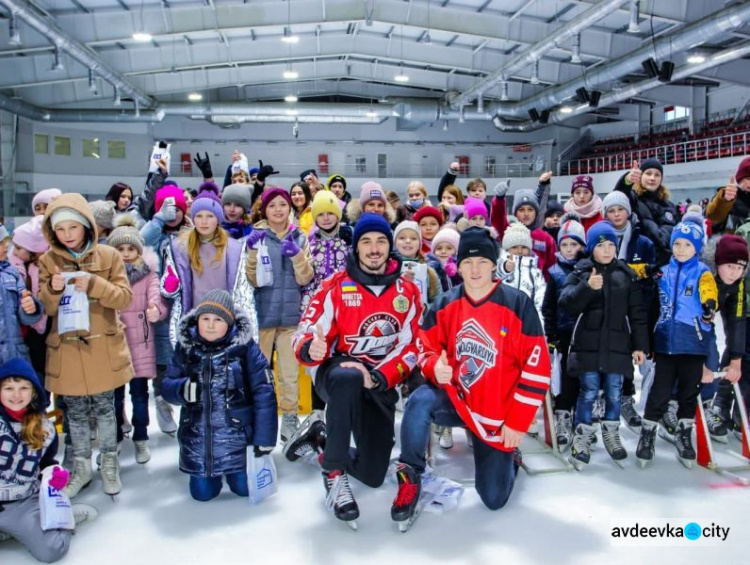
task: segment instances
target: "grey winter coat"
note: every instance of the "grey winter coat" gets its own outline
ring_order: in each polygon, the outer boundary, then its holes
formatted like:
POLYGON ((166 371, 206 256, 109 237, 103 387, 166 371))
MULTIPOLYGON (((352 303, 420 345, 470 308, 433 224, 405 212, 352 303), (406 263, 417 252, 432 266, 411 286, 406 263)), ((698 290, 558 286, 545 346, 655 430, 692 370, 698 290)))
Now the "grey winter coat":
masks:
POLYGON ((26 314, 20 305, 22 294, 26 288, 25 283, 17 269, 7 261, 0 261, 0 315, 0 364, 4 363, 13 357, 20 357, 29 361, 28 349, 23 340, 20 325, 31 325, 40 320, 44 312, 41 302, 34 296, 34 301, 37 307, 36 311, 33 315, 26 314))

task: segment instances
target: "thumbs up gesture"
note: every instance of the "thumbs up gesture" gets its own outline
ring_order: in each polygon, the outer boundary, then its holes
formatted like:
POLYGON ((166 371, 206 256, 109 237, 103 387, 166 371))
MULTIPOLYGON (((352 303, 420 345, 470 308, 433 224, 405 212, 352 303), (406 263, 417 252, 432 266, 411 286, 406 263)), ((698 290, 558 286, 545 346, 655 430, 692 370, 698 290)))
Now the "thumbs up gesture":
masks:
POLYGON ((156 304, 152 301, 150 301, 148 307, 146 311, 146 315, 147 321, 151 323, 155 323, 159 321, 160 313, 158 308, 156 304))
POLYGON ((320 323, 315 326, 315 330, 312 342, 309 348, 309 356, 315 361, 321 361, 326 355, 328 349, 324 332, 321 324, 320 323))
POLYGON ((596 290, 600 290, 603 286, 603 278, 601 274, 597 274, 596 268, 594 268, 588 280, 588 284, 592 289, 596 290))
POLYGON ((23 290, 21 297, 20 306, 26 314, 31 315, 35 313, 37 309, 36 305, 31 294, 28 290, 23 290))
POLYGON ((434 371, 436 381, 440 384, 448 384, 451 382, 453 375, 453 369, 449 364, 446 351, 443 350, 435 366, 434 371))
POLYGON ((60 268, 56 266, 54 270, 54 273, 51 279, 50 284, 53 290, 57 292, 63 292, 65 285, 65 277, 60 273, 60 268))
POLYGON ((724 189, 724 199, 727 201, 732 201, 736 198, 737 194, 738 188, 735 177, 734 175, 730 177, 729 183, 724 189))
POLYGON ((642 175, 642 171, 639 167, 639 162, 636 160, 634 160, 631 169, 627 176, 628 181, 632 184, 639 183, 642 175))
POLYGON ((296 256, 301 250, 300 246, 295 241, 291 230, 283 240, 282 239, 281 246, 281 252, 283 256, 290 258, 296 256))

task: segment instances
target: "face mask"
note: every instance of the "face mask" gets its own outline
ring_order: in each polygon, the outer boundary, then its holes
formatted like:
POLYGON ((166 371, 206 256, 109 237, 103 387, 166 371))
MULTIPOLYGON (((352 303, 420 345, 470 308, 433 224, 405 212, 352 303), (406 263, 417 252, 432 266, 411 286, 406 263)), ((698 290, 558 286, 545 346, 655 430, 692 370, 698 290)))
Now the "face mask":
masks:
POLYGON ((409 201, 409 205, 414 209, 418 209, 423 205, 424 201, 423 199, 419 199, 421 200, 409 201))

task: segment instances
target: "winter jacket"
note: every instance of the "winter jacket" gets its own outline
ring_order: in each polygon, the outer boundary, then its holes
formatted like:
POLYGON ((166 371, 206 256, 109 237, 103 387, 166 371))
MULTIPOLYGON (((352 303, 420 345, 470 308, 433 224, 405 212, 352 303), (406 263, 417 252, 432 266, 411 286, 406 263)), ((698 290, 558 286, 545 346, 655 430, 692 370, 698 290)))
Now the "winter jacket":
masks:
POLYGON ((542 306, 546 289, 546 283, 543 275, 538 266, 538 258, 535 254, 524 257, 513 257, 505 250, 501 250, 500 256, 497 267, 497 274, 503 283, 523 292, 532 300, 539 316, 540 320, 543 320, 542 310, 542 306), (512 259, 515 265, 514 270, 509 273, 504 270, 505 262, 512 259))
POLYGON ((323 281, 338 272, 346 269, 346 258, 349 252, 353 235, 352 229, 345 225, 340 225, 336 235, 330 237, 321 230, 317 229, 309 236, 309 244, 313 276, 313 280, 302 289, 303 294, 301 304, 300 315, 304 313, 312 298, 322 286, 323 281))
POLYGON ((273 286, 257 287, 258 249, 249 249, 246 273, 250 283, 255 289, 259 328, 263 329, 270 328, 296 326, 299 322, 303 287, 312 281, 314 277, 307 238, 298 228, 291 226, 281 234, 277 234, 269 227, 267 221, 257 222, 255 228, 266 231, 264 242, 268 249, 273 273, 273 286), (295 241, 302 250, 293 258, 284 257, 281 252, 281 243, 290 230, 295 241))
MULTIPOLYGON (((0 512, 3 503, 24 500, 38 493, 40 482, 39 477, 43 469, 56 463, 55 458, 58 447, 57 433, 52 423, 46 417, 42 420, 46 437, 40 450, 30 450, 21 437, 22 423, 10 417, 0 403, 0 475, 0 512)), ((44 413, 46 394, 36 374, 29 365, 19 363, 15 366, 21 369, 12 371, 14 375, 27 379, 32 383, 37 393, 39 401, 30 403, 28 410, 44 413)), ((0 379, 1 384, 4 379, 0 379)))
POLYGON ((626 182, 627 173, 621 177, 616 185, 615 190, 622 192, 629 198, 633 214, 631 221, 640 225, 643 234, 655 244, 657 252, 657 259, 660 264, 666 264, 671 256, 671 249, 670 240, 672 229, 678 222, 680 217, 676 206, 669 200, 659 197, 659 191, 650 192, 646 191, 639 196, 630 184, 626 182), (637 222, 633 220, 633 216, 637 217, 637 222))
POLYGON ((726 230, 734 230, 746 220, 750 217, 750 192, 738 189, 736 198, 728 202, 724 197, 724 188, 719 188, 714 197, 707 206, 705 215, 707 219, 713 223, 713 228, 716 233, 726 230))
POLYGON ((37 308, 34 314, 28 315, 21 307, 22 294, 26 287, 25 282, 18 270, 7 261, 0 261, 0 307, 0 363, 4 363, 13 357, 20 357, 29 361, 29 353, 21 332, 21 325, 31 325, 40 321, 44 313, 44 309, 41 302, 34 296, 34 301, 37 308))
POLYGON ((299 214, 293 213, 294 218, 293 223, 297 225, 302 232, 307 236, 314 225, 314 223, 310 206, 309 206, 299 214))
POLYGON ((133 294, 133 300, 128 308, 120 312, 120 318, 125 325, 126 337, 133 361, 135 376, 140 377, 154 378, 156 374, 156 359, 155 338, 152 323, 147 320, 147 313, 150 303, 155 304, 159 312, 159 320, 165 319, 168 313, 168 309, 160 293, 160 285, 157 270, 158 263, 155 254, 151 249, 146 247, 140 262, 136 264, 125 264, 126 270, 133 294))
MULTIPOLYGON (((38 297, 39 289, 39 269, 38 265, 32 262, 27 265, 17 256, 10 252, 8 260, 12 266, 14 266, 19 273, 27 289, 31 292, 34 297, 38 297)), ((30 326, 41 336, 46 332, 47 318, 47 314, 42 314, 41 319, 30 326)))
POLYGON ((703 305, 713 302, 714 309, 718 303, 718 289, 714 278, 707 266, 695 256, 689 260, 682 263, 673 258, 661 270, 662 275, 658 283, 660 311, 655 330, 655 352, 667 355, 687 354, 707 356, 710 334, 713 330, 711 324, 701 319, 704 313, 703 305))
POLYGON ((253 231, 253 227, 249 220, 244 219, 236 222, 222 222, 221 226, 228 233, 230 238, 235 239, 242 239, 247 236, 253 231))
POLYGON ((125 338, 124 326, 119 319, 118 311, 127 309, 133 297, 123 261, 118 251, 112 247, 97 244, 98 235, 93 216, 87 203, 80 194, 68 193, 57 198, 47 208, 42 229, 51 247, 40 259, 40 288, 39 297, 52 321, 51 331, 47 338, 46 389, 57 394, 76 396, 93 395, 113 390, 127 383, 133 376, 131 357, 125 338), (63 292, 54 290, 51 285, 51 279, 57 268, 61 273, 80 271, 90 273, 90 282, 88 287, 90 328, 88 332, 80 331, 60 336, 58 332, 58 308, 63 292), (88 231, 90 247, 76 260, 57 239, 51 225, 51 216, 58 208, 71 208, 85 216, 92 226, 88 231))
POLYGON ((575 324, 575 317, 559 307, 559 301, 566 281, 583 254, 571 260, 566 259, 559 251, 556 255, 557 263, 550 269, 542 307, 543 323, 548 342, 557 346, 568 343, 575 324))
POLYGON ((596 371, 604 373, 615 373, 630 377, 633 373, 632 352, 637 351, 649 352, 649 343, 646 316, 641 294, 636 282, 636 275, 623 261, 616 260, 605 266, 588 259, 581 259, 567 279, 560 298, 559 306, 577 319, 574 328, 569 349, 567 371, 572 375, 579 375, 586 372, 596 371), (603 276, 604 286, 599 290, 592 289, 587 282, 594 268, 603 276))
POLYGON ((214 477, 246 470, 247 445, 275 447, 277 432, 277 406, 272 376, 265 358, 252 338, 253 323, 244 312, 238 312, 227 336, 217 342, 206 342, 198 335, 196 311, 192 311, 180 321, 179 336, 173 359, 166 373, 163 385, 163 397, 170 403, 182 406, 179 420, 178 439, 180 447, 179 467, 182 472, 195 476, 214 477), (189 381, 197 384, 197 403, 187 403, 184 397, 184 388, 189 381))

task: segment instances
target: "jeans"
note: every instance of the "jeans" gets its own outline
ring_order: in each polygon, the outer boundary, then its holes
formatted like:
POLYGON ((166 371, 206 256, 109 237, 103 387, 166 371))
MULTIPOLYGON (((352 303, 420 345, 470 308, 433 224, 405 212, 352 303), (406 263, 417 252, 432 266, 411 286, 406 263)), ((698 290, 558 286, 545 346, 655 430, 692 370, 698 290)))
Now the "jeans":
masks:
MULTIPOLYGON (((190 476, 189 488, 191 496, 196 500, 201 501, 208 501, 218 496, 222 488, 222 476, 214 477, 210 477, 190 476)), ((227 483, 231 491, 237 495, 243 497, 249 497, 248 483, 247 485, 248 477, 246 471, 241 471, 224 475, 227 483)))
MULTIPOLYGON (((445 391, 430 384, 424 384, 411 393, 408 398, 401 426, 401 452, 400 461, 411 466, 420 474, 424 472, 426 463, 426 450, 432 423, 443 426, 460 427, 464 425, 445 391)), ((507 502, 513 489, 518 467, 514 462, 513 452, 500 451, 474 436, 475 487, 483 503, 491 510, 501 509, 507 502)))
MULTIPOLYGON (((133 378, 129 384, 131 401, 133 406, 132 420, 133 430, 132 437, 133 441, 141 441, 149 439, 147 429, 150 422, 149 416, 148 405, 149 394, 148 389, 149 379, 143 378, 133 378)), ((117 438, 118 444, 123 438, 122 426, 124 421, 124 407, 125 385, 115 389, 115 406, 117 422, 117 438)))
POLYGON ((102 453, 115 453, 117 448, 116 433, 116 421, 114 403, 114 390, 90 396, 74 396, 64 395, 69 421, 70 432, 74 456, 78 458, 90 459, 92 454, 90 420, 93 416, 96 420, 100 445, 98 450, 102 453))
POLYGON ((582 424, 590 425, 592 421, 592 411, 594 402, 597 398, 600 388, 604 390, 605 402, 605 408, 604 421, 619 421, 622 396, 623 375, 614 373, 586 372, 579 375, 580 387, 575 416, 575 425, 582 424))

